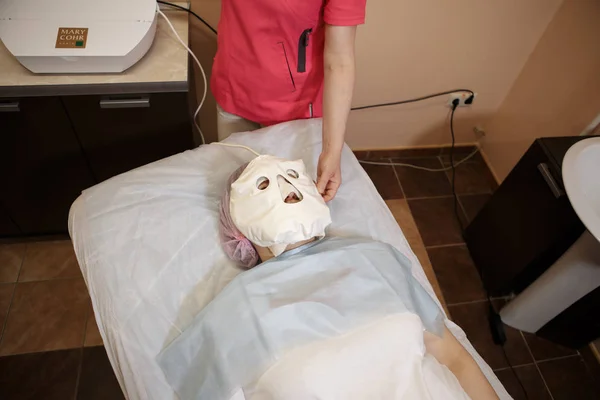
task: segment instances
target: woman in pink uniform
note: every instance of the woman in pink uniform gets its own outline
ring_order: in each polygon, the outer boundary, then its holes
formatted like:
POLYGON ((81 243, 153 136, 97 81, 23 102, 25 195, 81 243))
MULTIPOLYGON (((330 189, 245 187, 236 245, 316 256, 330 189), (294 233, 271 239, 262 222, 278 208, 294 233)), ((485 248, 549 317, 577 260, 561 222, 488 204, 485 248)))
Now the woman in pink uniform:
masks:
POLYGON ((261 126, 299 119, 323 117, 323 147, 318 166, 318 188, 326 201, 333 199, 341 183, 340 158, 352 96, 355 76, 354 47, 356 26, 364 23, 366 0, 222 0, 221 17, 218 28, 218 48, 213 68, 211 86, 218 105, 218 136, 220 141, 232 133, 256 129, 261 126))

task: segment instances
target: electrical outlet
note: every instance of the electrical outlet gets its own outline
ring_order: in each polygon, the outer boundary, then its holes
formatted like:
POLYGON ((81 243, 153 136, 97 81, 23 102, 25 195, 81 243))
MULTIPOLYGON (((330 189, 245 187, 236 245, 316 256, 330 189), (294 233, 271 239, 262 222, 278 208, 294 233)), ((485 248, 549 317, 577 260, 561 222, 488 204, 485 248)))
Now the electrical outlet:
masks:
POLYGON ((473 102, 470 104, 465 104, 465 101, 470 97, 470 93, 466 92, 456 92, 451 94, 450 93, 447 104, 450 108, 452 108, 454 99, 458 99, 459 101, 459 107, 466 107, 471 106, 475 99, 477 95, 476 92, 473 96, 473 102))

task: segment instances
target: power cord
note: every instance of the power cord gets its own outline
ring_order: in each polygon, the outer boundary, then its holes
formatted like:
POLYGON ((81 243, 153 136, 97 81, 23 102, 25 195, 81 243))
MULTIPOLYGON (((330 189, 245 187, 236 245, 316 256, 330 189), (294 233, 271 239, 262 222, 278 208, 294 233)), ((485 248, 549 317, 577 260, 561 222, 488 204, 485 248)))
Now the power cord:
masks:
POLYGON ((454 130, 453 126, 454 116, 456 110, 459 104, 459 99, 454 99, 452 103, 452 109, 450 117, 451 144, 450 153, 450 157, 451 179, 451 183, 453 198, 453 206, 455 215, 460 227, 462 234, 464 231, 464 226, 459 214, 458 209, 458 198, 455 187, 456 166, 454 162, 455 138, 454 130))
POLYGON ((227 147, 237 148, 241 148, 251 152, 252 153, 258 157, 262 155, 260 154, 251 148, 243 145, 236 144, 232 144, 220 142, 214 142, 210 144, 213 145, 217 145, 227 147))
MULTIPOLYGON (((164 18, 173 33, 182 46, 184 47, 194 60, 198 66, 201 72, 203 79, 204 86, 203 95, 199 104, 193 116, 193 122, 201 137, 202 144, 206 143, 203 133, 197 122, 197 117, 204 103, 207 96, 207 92, 208 86, 206 74, 201 64, 196 56, 192 51, 188 45, 183 41, 167 16, 162 12, 157 5, 157 13, 164 18)), ((179 8, 190 11, 182 7, 169 3, 165 3, 159 0, 158 3, 165 4, 179 8)))
MULTIPOLYGON (((455 89, 451 90, 432 94, 416 98, 393 102, 362 106, 357 106, 350 109, 354 111, 375 108, 391 106, 417 102, 437 97, 451 94, 459 92, 466 92, 471 95, 465 100, 465 104, 470 105, 473 101, 475 97, 475 93, 469 89, 455 89)), ((458 99, 453 100, 458 102, 458 99)))
MULTIPOLYGON (((407 167, 430 172, 442 172, 447 171, 453 168, 452 166, 441 168, 429 168, 411 164, 406 163, 390 162, 378 162, 374 161, 358 160, 362 164, 376 165, 389 166, 396 166, 407 167)), ((467 161, 473 157, 473 156, 479 152, 479 148, 475 148, 471 153, 461 160, 455 163, 454 166, 455 167, 467 161)))
MULTIPOLYGON (((455 175, 455 167, 471 159, 480 150, 477 148, 463 159, 453 164, 453 153, 455 144, 455 140, 453 128, 453 121, 454 113, 459 104, 459 99, 454 99, 452 103, 452 108, 450 121, 452 138, 451 157, 451 166, 437 169, 429 168, 407 163, 385 162, 378 162, 362 160, 358 161, 362 164, 393 166, 398 166, 412 168, 432 172, 441 172, 449 170, 452 170, 452 180, 454 183, 455 175)), ((470 94, 464 103, 470 105, 473 101, 475 97, 475 93, 469 89, 455 89, 431 94, 415 98, 400 101, 363 106, 353 107, 351 110, 357 111, 366 109, 391 106, 411 103, 460 92, 465 92, 470 94)), ((455 213, 457 201, 455 194, 455 213)))

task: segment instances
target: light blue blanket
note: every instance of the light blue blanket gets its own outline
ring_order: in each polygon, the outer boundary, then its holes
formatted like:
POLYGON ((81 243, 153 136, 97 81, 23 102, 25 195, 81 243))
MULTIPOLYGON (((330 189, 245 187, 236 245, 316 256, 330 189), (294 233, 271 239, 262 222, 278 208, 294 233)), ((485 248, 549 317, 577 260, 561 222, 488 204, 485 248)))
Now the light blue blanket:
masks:
POLYGON ((409 312, 418 314, 427 330, 440 336, 443 326, 443 314, 436 303, 411 274, 410 261, 390 245, 364 239, 327 238, 297 251, 289 252, 238 275, 195 319, 189 327, 158 356, 158 361, 168 380, 181 399, 194 399, 229 400, 237 390, 251 386, 266 370, 288 350, 320 340, 337 336, 390 315, 409 312))

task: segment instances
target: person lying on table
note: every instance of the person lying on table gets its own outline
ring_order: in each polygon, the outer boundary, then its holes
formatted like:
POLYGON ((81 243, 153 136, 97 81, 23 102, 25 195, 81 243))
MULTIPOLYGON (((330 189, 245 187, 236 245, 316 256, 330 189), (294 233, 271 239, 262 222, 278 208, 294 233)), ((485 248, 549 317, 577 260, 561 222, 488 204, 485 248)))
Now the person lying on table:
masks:
POLYGON ((182 399, 193 398, 265 400, 347 399, 498 399, 496 394, 475 361, 447 328, 440 307, 412 275, 409 260, 391 245, 365 238, 325 238, 325 229, 331 221, 329 210, 301 161, 290 161, 270 156, 260 156, 232 173, 220 206, 220 228, 223 247, 228 256, 246 271, 238 275, 196 318, 189 328, 162 353, 159 361, 169 381, 182 399))

